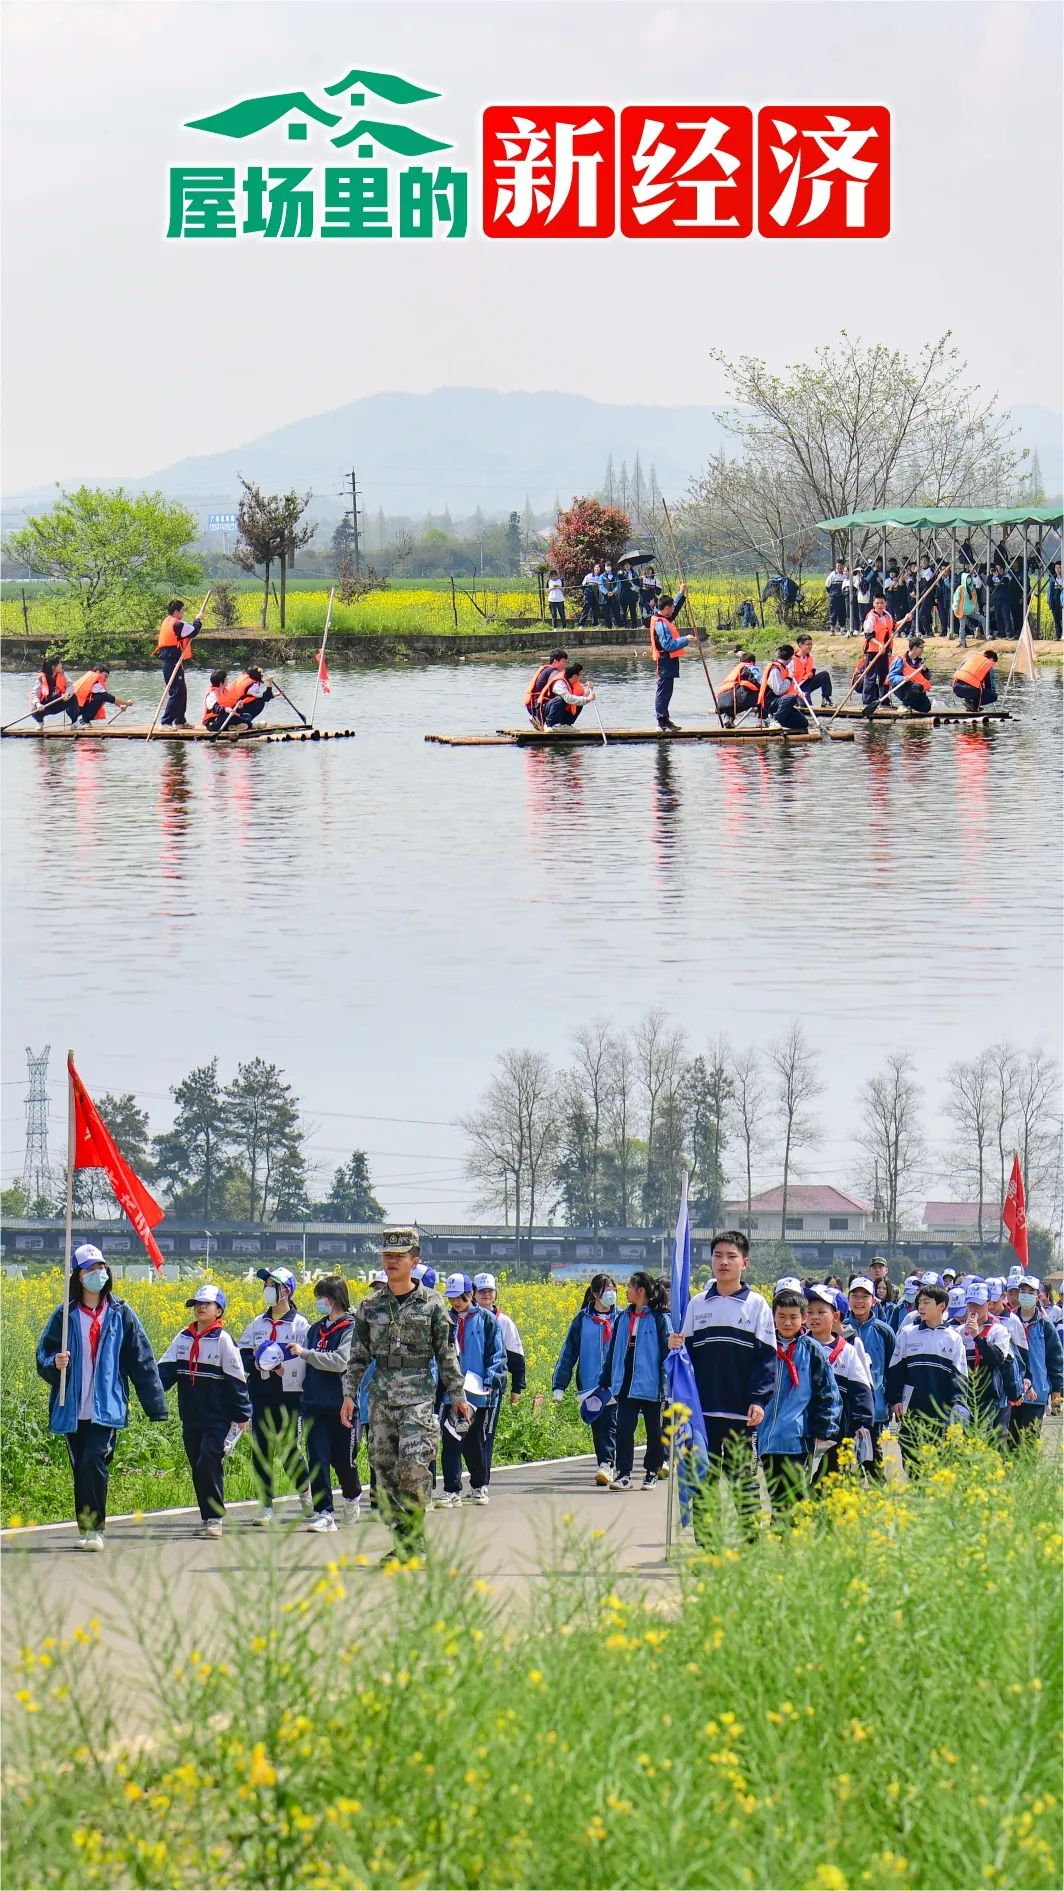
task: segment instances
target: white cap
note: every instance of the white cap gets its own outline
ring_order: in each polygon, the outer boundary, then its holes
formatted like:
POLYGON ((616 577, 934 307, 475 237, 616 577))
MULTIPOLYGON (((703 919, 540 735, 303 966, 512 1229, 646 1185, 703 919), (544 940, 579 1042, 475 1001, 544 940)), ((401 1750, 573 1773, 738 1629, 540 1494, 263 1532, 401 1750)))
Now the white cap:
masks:
POLYGON ((388 1284, 388 1276, 386 1271, 382 1269, 377 1269, 370 1272, 370 1284, 388 1284))
POLYGON ((91 1267, 101 1263, 107 1265, 106 1258, 98 1246, 87 1242, 80 1245, 74 1250, 73 1259, 74 1265, 78 1268, 91 1267))
POLYGON ((949 1290, 948 1301, 948 1310, 957 1311, 964 1308, 967 1303, 966 1289, 962 1286, 956 1286, 949 1290))
POLYGON ((1027 1287, 1036 1291, 1041 1288, 1041 1283, 1040 1278, 1031 1274, 1024 1274, 1019 1284, 1022 1287, 1027 1287))
POLYGON ((1009 1289, 1017 1287, 1023 1275, 1023 1270, 1018 1266, 1013 1266, 1009 1271, 1006 1284, 1009 1289))
POLYGON ((460 1297, 468 1292, 467 1277, 460 1273, 454 1273, 447 1276, 445 1286, 445 1295, 449 1298, 460 1297))
POLYGON ((778 1279, 775 1284, 775 1292, 788 1291, 803 1293, 801 1280, 797 1277, 785 1276, 778 1279))
POLYGON ((817 1299, 829 1305, 832 1309, 836 1311, 836 1290, 822 1283, 810 1285, 807 1295, 808 1299, 817 1299))
POLYGON ((186 1307, 190 1307, 200 1304, 215 1304, 224 1309, 227 1303, 227 1298, 223 1289, 214 1283, 205 1282, 198 1287, 191 1298, 185 1302, 186 1307))
POLYGON ((474 1278, 474 1288, 478 1290, 489 1289, 495 1290, 496 1286, 496 1281, 495 1276, 487 1272, 483 1272, 477 1274, 474 1278))
POLYGON ((268 1372, 285 1362, 287 1356, 284 1346, 280 1343, 275 1341, 265 1343, 256 1350, 255 1357, 255 1362, 262 1372, 268 1372))
POLYGON ((929 1271, 922 1274, 919 1278, 921 1285, 928 1286, 934 1286, 942 1284, 941 1276, 936 1272, 929 1271))
POLYGON ((865 1291, 874 1297, 875 1291, 874 1283, 868 1278, 858 1276, 851 1281, 848 1292, 852 1294, 856 1290, 865 1291))

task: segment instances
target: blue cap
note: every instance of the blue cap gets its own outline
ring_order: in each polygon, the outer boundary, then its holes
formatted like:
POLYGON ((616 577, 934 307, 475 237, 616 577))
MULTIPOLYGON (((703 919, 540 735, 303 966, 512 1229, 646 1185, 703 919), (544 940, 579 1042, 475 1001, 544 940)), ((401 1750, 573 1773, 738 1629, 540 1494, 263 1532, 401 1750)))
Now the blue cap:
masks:
POLYGON ((196 1291, 192 1297, 185 1302, 186 1308, 191 1308, 199 1304, 215 1304, 221 1310, 225 1310, 227 1303, 227 1297, 224 1289, 213 1283, 205 1282, 196 1291))
POLYGON ((73 1253, 73 1264, 77 1269, 90 1268, 100 1264, 107 1265, 106 1258, 97 1245, 87 1242, 78 1246, 73 1253))

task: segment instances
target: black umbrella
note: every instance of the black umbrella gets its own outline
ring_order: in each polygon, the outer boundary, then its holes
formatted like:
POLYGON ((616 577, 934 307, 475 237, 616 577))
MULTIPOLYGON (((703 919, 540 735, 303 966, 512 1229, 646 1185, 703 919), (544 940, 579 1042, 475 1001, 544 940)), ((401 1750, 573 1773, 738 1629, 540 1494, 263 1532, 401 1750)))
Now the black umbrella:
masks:
POLYGON ((626 567, 634 567, 654 563, 655 553, 636 551, 624 554, 616 560, 617 568, 626 567))

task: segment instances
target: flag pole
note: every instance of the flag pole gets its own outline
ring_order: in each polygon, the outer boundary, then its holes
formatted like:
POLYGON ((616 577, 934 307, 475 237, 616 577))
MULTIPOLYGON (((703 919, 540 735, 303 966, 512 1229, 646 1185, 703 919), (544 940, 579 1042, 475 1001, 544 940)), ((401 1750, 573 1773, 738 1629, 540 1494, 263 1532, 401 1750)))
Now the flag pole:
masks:
MULTIPOLYGON (((69 1293, 72 1265, 72 1236, 75 1141, 75 1103, 71 1063, 73 1052, 69 1049, 67 1065, 68 1093, 68 1125, 64 1256, 64 1284, 62 1314, 61 1344, 60 1351, 68 1351, 69 1323, 69 1293)), ((61 1368, 58 1401, 60 1407, 65 1401, 67 1367, 61 1368)))
POLYGON ((315 725, 316 709, 320 688, 321 670, 330 624, 331 614, 335 592, 335 586, 330 591, 327 612, 322 641, 318 655, 314 696, 310 721, 311 727, 315 725))
POLYGON ((670 1561, 673 1545, 674 1519, 674 1495, 676 1476, 676 1421, 674 1412, 670 1425, 669 1456, 669 1475, 667 1483, 667 1502, 665 1548, 665 1560, 670 1561))

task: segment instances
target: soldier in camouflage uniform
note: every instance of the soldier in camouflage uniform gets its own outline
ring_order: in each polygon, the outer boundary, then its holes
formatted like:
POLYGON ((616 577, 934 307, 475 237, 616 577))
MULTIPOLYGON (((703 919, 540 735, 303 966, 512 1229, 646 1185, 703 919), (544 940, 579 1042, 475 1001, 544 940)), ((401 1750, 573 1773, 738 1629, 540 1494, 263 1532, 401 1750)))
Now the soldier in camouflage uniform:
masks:
POLYGON ((369 1391, 369 1455, 375 1471, 381 1516, 394 1532, 398 1551, 406 1557, 424 1551, 424 1516, 438 1444, 439 1426, 434 1411, 435 1385, 431 1364, 435 1358, 441 1382, 458 1417, 471 1418, 447 1312, 442 1299, 411 1278, 419 1253, 419 1238, 415 1230, 401 1229, 386 1233, 382 1260, 388 1283, 368 1295, 355 1310, 350 1360, 344 1380, 343 1424, 353 1425, 359 1383, 371 1361, 375 1368, 369 1391))

